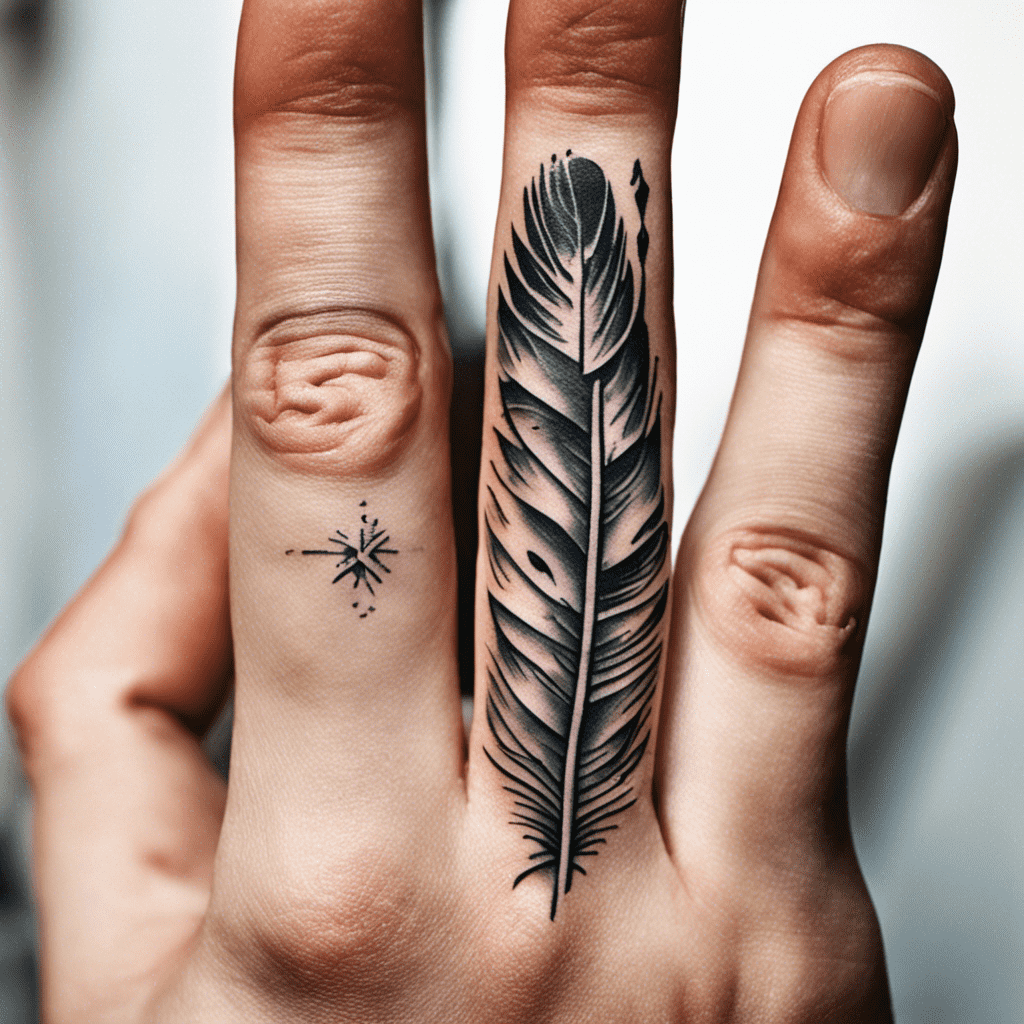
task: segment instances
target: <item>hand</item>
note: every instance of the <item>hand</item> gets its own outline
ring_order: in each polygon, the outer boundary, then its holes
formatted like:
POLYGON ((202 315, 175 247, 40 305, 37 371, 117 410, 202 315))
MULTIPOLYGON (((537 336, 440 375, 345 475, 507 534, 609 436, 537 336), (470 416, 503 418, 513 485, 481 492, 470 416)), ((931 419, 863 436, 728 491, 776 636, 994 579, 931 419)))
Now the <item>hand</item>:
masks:
POLYGON ((951 89, 939 69, 914 51, 874 46, 840 57, 815 81, 800 112, 755 294, 744 360, 720 454, 685 533, 669 590, 673 385, 669 162, 681 40, 678 4, 513 1, 509 22, 506 154, 490 298, 477 612, 476 711, 466 751, 456 682, 453 544, 446 459, 449 365, 433 259, 426 188, 420 10, 404 0, 337 5, 256 0, 243 11, 236 84, 239 284, 232 401, 222 396, 179 461, 139 500, 117 549, 18 672, 8 696, 36 799, 36 861, 47 1021, 882 1021, 891 1019, 880 934, 854 855, 845 810, 845 731, 875 576, 890 458, 939 263, 956 158, 951 89), (235 676, 231 786, 226 789, 198 745, 235 676))

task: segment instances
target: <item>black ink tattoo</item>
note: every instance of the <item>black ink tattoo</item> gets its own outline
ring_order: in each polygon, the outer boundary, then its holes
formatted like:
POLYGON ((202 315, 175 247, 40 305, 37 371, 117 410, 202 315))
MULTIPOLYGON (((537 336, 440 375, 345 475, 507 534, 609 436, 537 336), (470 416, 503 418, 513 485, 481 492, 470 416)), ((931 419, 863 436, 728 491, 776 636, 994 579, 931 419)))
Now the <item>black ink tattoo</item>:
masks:
POLYGON ((499 286, 497 355, 503 419, 494 432, 502 457, 492 464, 485 511, 485 545, 490 568, 489 599, 494 633, 486 712, 493 742, 487 753, 515 799, 513 823, 536 848, 512 887, 533 873, 550 872, 552 883, 551 919, 586 857, 594 857, 617 827, 615 819, 637 801, 631 779, 647 748, 664 641, 662 623, 668 601, 666 500, 661 474, 661 399, 645 321, 647 232, 643 222, 650 190, 636 160, 631 183, 640 223, 633 245, 617 212, 612 187, 596 162, 566 153, 565 160, 554 156, 523 193, 523 237, 512 227, 512 257, 504 260, 505 285, 499 286))
MULTIPOLYGON (((385 574, 391 574, 391 569, 386 562, 386 557, 398 555, 398 550, 389 546, 391 539, 389 532, 380 527, 380 521, 376 518, 370 520, 366 512, 360 514, 360 524, 357 537, 354 530, 347 534, 338 529, 326 539, 333 547, 325 549, 305 549, 300 552, 304 556, 327 556, 336 558, 335 569, 340 570, 331 581, 333 585, 351 576, 353 590, 358 590, 363 585, 371 596, 375 595, 374 585, 382 584, 385 574)), ((358 617, 364 618, 377 610, 373 604, 367 604, 358 617)), ((354 601, 352 609, 360 609, 360 601, 354 601)), ((296 549, 287 549, 285 555, 293 554, 296 549)), ((362 501, 359 508, 365 508, 367 503, 362 501)))

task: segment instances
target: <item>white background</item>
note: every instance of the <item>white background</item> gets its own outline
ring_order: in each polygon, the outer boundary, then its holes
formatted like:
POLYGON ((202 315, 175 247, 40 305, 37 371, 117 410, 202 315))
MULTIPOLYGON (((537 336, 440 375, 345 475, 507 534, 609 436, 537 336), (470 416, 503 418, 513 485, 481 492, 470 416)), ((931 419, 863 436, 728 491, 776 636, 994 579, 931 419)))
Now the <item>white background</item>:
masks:
MULTIPOLYGON (((681 96, 674 161, 677 323, 680 349, 676 465, 677 536, 713 456, 737 368, 754 278, 797 106, 818 70, 847 48, 893 41, 924 51, 944 68, 956 89, 961 157, 943 267, 894 466, 883 561, 850 743, 851 803, 859 849, 881 915, 899 1021, 1000 1023, 1024 1017, 1024 364, 1024 4, 988 2, 690 0, 686 18, 681 96)), ((233 291, 230 83, 238 1, 69 0, 53 4, 34 65, 16 39, 5 37, 0 87, 0 672, 6 675, 42 627, 103 556, 133 496, 173 454, 226 373, 233 291)), ((460 337, 480 336, 500 171, 504 3, 499 0, 446 0, 434 36, 445 58, 434 105, 432 188, 453 326, 460 337)), ((0 833, 9 845, 19 836, 18 779, 6 748, 0 758, 0 833)), ((7 970, 27 929, 11 916, 14 939, 0 939, 0 969, 7 970)), ((16 995, 0 1015, 15 1024, 16 995)))

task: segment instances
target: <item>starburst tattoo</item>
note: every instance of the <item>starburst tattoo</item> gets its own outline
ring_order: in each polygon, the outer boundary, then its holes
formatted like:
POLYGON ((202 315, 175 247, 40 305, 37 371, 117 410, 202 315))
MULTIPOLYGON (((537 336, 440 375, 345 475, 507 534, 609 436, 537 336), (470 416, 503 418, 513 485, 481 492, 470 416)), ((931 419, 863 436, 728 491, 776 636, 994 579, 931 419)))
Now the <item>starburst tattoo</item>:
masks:
MULTIPOLYGON (((331 581, 336 584, 351 576, 353 590, 357 591, 363 585, 372 597, 376 594, 374 587, 383 583, 384 575, 392 572, 386 561, 387 557, 398 555, 397 549, 390 547, 391 539, 389 531, 382 528, 378 518, 370 519, 368 513, 362 512, 357 537, 353 530, 346 534, 339 529, 327 538, 330 547, 326 549, 305 549, 300 552, 304 556, 326 556, 336 558, 335 568, 340 570, 331 581)), ((360 615, 362 619, 377 609, 370 604, 360 615)), ((355 601, 352 608, 360 608, 360 602, 355 601)), ((360 503, 360 508, 366 508, 366 501, 360 503)), ((293 554, 295 549, 289 549, 286 554, 293 554)))

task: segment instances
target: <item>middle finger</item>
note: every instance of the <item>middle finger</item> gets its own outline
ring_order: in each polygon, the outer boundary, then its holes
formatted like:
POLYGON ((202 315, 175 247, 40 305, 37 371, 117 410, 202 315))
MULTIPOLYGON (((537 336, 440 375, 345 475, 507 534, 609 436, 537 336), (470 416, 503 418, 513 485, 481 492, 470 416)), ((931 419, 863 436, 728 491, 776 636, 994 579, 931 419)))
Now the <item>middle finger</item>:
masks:
POLYGON ((531 914, 574 917, 636 878, 661 846, 649 796, 668 601, 671 439, 674 397, 674 351, 671 312, 669 157, 676 105, 681 35, 679 4, 668 0, 605 4, 582 0, 552 5, 532 0, 512 0, 508 26, 505 164, 490 295, 477 603, 477 711, 471 743, 470 799, 498 851, 491 882, 499 891, 512 889, 531 914))

